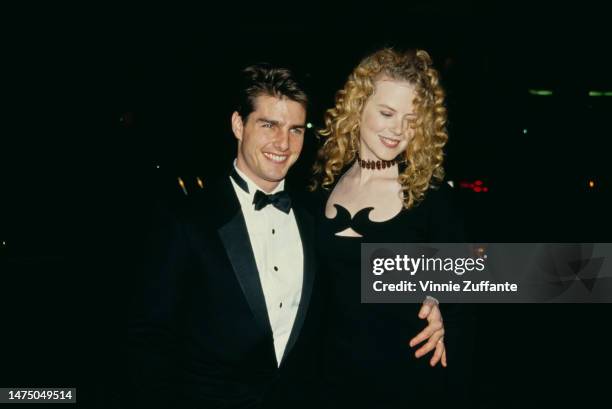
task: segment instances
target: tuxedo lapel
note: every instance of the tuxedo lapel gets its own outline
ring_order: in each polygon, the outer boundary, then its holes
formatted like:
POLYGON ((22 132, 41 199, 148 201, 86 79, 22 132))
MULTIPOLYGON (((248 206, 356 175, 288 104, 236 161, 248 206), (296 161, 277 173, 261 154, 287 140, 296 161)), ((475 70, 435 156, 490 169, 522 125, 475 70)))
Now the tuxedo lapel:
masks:
POLYGON ((239 204, 238 199, 228 177, 221 185, 222 192, 221 196, 227 200, 218 200, 217 203, 224 207, 224 212, 231 208, 233 214, 223 218, 221 224, 217 230, 240 286, 258 324, 266 332, 272 333, 264 296, 254 255, 249 238, 245 220, 239 204))
POLYGON ((312 217, 303 209, 298 206, 294 206, 294 212, 299 231, 301 238, 303 250, 303 282, 300 302, 291 334, 284 352, 282 362, 284 362, 286 357, 295 344, 303 327, 310 303, 314 282, 316 267, 316 262, 314 248, 314 233, 312 217))
POLYGON ((241 210, 226 224, 221 227, 218 231, 246 299, 259 325, 267 332, 271 331, 264 295, 259 276, 245 221, 241 210))

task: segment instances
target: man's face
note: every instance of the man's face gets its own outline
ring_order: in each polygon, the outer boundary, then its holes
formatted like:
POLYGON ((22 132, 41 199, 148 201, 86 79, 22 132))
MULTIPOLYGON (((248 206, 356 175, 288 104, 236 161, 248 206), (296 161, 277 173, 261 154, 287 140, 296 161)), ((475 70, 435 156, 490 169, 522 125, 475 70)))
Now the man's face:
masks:
POLYGON ((302 149, 304 137, 306 113, 305 108, 299 103, 283 97, 279 98, 272 96, 263 95, 256 97, 254 104, 254 111, 249 114, 246 124, 236 111, 232 116, 232 126, 233 132, 238 141, 237 167, 262 189, 268 192, 272 191, 285 177, 290 167, 296 162, 302 149))

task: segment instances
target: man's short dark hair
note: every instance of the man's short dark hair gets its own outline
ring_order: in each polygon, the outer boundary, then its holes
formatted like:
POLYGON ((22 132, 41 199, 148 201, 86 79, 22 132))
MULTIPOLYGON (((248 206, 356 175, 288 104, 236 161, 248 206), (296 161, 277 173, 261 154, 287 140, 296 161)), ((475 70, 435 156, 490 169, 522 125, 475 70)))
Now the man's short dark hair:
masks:
POLYGON ((276 97, 280 98, 285 97, 291 100, 300 103, 306 110, 308 103, 308 99, 306 94, 291 71, 286 68, 274 67, 268 64, 264 63, 249 66, 242 71, 242 85, 239 91, 236 110, 240 115, 245 123, 249 114, 255 110, 254 102, 256 98, 263 95, 276 97))

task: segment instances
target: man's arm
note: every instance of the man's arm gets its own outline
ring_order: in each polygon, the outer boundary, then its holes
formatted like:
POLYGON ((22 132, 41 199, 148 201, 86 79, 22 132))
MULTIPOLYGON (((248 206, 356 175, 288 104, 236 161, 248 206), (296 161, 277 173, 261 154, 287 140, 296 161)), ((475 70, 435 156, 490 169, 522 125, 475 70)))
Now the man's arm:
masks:
POLYGON ((145 408, 172 408, 178 397, 177 381, 179 341, 178 316, 181 297, 182 280, 188 267, 188 246, 182 227, 168 211, 159 211, 143 257, 143 285, 135 291, 136 295, 133 297, 128 321, 126 354, 130 407, 145 408))

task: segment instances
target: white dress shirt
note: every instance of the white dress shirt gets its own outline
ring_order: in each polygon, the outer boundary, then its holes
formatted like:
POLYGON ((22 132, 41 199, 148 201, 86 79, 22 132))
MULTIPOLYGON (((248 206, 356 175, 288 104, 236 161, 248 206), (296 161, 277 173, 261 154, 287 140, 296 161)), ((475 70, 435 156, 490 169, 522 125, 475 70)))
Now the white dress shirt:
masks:
MULTIPOLYGON (((264 295, 271 327, 273 334, 277 365, 280 365, 287 343, 293 327, 301 296, 303 280, 303 252, 301 239, 293 210, 287 214, 275 208, 271 204, 257 211, 254 209, 253 198, 256 191, 261 190, 266 193, 236 167, 234 161, 234 167, 241 178, 248 184, 248 194, 230 178, 240 203, 254 255, 264 295)), ((271 194, 284 190, 284 179, 279 184, 271 194)))

